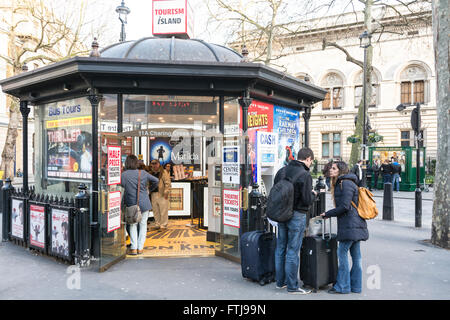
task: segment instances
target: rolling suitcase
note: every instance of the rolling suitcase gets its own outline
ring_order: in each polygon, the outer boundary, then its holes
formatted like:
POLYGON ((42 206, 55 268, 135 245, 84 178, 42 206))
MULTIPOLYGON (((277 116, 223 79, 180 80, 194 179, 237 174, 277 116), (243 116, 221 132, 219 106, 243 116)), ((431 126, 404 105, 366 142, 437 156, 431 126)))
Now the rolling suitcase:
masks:
POLYGON ((270 231, 269 232, 260 230, 245 232, 240 239, 241 263, 242 276, 251 280, 259 282, 260 285, 264 285, 271 282, 275 281, 275 260, 276 238, 274 233, 270 231))
POLYGON ((301 250, 300 269, 300 277, 304 285, 313 288, 314 293, 320 288, 336 282, 338 265, 337 254, 337 243, 336 234, 331 234, 331 217, 330 220, 330 230, 327 235, 325 231, 325 219, 322 223, 322 234, 304 237, 301 250))

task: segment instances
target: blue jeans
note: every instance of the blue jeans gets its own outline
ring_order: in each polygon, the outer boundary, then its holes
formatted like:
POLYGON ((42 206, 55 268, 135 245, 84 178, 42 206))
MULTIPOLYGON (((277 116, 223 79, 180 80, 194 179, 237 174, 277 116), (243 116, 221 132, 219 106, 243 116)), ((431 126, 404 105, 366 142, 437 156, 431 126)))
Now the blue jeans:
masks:
POLYGON ((392 178, 391 174, 383 174, 383 184, 386 183, 392 183, 392 178))
POLYGON ((360 249, 360 241, 339 241, 338 250, 338 266, 337 281, 334 285, 335 290, 342 293, 347 293, 351 292, 360 293, 362 290, 362 261, 360 249), (352 258, 352 267, 350 271, 349 269, 348 254, 349 250, 352 258))
POLYGON ((298 289, 298 277, 300 261, 300 249, 302 244, 304 231, 306 226, 306 214, 294 211, 293 217, 287 222, 278 222, 278 232, 276 249, 275 254, 276 283, 279 288, 287 284, 287 290, 292 291, 298 289))
POLYGON ((400 175, 398 173, 394 173, 393 176, 393 187, 394 191, 399 191, 400 185, 400 175))
POLYGON ((147 234, 147 223, 149 212, 150 211, 146 211, 142 213, 142 219, 139 223, 131 224, 130 225, 130 231, 129 235, 130 237, 131 247, 132 251, 134 249, 143 250, 147 234))

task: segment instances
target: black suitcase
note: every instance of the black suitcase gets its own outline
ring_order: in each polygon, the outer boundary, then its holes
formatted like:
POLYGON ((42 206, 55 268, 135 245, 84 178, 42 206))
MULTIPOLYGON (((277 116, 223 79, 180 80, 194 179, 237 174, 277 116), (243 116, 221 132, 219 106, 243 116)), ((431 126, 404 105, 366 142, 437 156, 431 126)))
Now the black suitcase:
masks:
POLYGON ((275 259, 276 237, 271 231, 267 232, 265 231, 257 230, 244 233, 241 237, 240 241, 241 261, 242 276, 251 280, 259 282, 260 285, 264 285, 271 282, 275 281, 275 259))
POLYGON ((327 235, 325 232, 325 219, 323 223, 322 235, 308 236, 304 237, 300 255, 300 277, 303 282, 304 286, 311 287, 316 293, 319 288, 336 283, 338 265, 337 252, 337 243, 336 234, 331 234, 331 218, 330 221, 330 231, 327 235))

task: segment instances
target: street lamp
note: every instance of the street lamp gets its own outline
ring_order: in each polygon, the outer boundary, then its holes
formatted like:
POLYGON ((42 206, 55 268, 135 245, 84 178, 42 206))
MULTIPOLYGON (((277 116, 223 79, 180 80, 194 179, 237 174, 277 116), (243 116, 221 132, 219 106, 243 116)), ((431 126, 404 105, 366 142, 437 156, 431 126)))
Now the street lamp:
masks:
POLYGON ((119 15, 119 19, 121 22, 121 31, 120 40, 118 41, 122 42, 125 41, 126 36, 125 33, 125 24, 127 24, 127 15, 131 12, 129 8, 125 6, 124 0, 123 2, 122 0, 121 5, 116 8, 116 11, 119 15))
MULTIPOLYGON (((421 125, 420 110, 420 103, 416 103, 416 108, 413 109, 411 115, 411 126, 415 133, 416 149, 416 178, 415 201, 415 227, 421 228, 422 223, 422 196, 420 186, 420 142, 422 139, 420 129, 421 125)), ((396 107, 396 110, 400 112, 404 110, 408 106, 401 104, 396 107)))
POLYGON ((365 188, 366 184, 366 178, 367 164, 366 157, 367 135, 367 122, 366 118, 367 108, 366 102, 367 90, 366 84, 367 60, 367 49, 371 44, 371 34, 365 31, 359 36, 360 43, 360 47, 364 49, 363 77, 363 139, 362 144, 363 152, 362 157, 364 162, 365 168, 363 171, 362 184, 365 188))

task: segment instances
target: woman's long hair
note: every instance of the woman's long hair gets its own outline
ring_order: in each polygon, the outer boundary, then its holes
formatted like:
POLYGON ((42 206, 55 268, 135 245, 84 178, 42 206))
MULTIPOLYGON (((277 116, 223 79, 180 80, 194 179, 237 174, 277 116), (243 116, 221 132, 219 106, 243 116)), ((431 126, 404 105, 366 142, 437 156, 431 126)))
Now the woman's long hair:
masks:
POLYGON ((338 168, 338 175, 335 177, 331 177, 331 193, 334 204, 335 204, 335 200, 334 195, 335 187, 338 177, 349 173, 349 170, 347 164, 343 161, 336 161, 332 163, 338 168))

